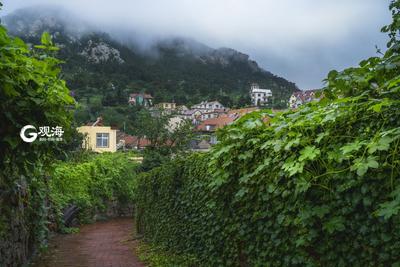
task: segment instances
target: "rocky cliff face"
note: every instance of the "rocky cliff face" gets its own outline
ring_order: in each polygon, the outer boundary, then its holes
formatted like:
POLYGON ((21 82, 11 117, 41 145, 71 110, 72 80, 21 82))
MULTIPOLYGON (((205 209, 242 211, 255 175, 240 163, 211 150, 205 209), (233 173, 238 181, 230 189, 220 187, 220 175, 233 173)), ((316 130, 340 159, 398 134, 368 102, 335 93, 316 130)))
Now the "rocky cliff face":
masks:
POLYGON ((89 62, 96 63, 100 63, 110 61, 114 61, 120 64, 124 63, 125 61, 121 58, 120 51, 103 42, 101 42, 97 43, 91 40, 90 39, 84 47, 83 50, 80 54, 84 56, 89 62))

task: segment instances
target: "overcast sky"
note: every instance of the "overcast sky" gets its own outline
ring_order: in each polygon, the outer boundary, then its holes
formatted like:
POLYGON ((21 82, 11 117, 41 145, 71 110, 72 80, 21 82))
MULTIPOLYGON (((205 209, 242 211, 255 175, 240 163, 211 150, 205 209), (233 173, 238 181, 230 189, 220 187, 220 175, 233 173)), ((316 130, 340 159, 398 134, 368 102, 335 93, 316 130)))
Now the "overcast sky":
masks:
POLYGON ((380 28, 389 22, 391 17, 388 8, 390 0, 140 0, 23 0, 3 0, 4 5, 2 15, 7 14, 18 8, 48 3, 61 5, 84 19, 101 26, 127 27, 155 38, 177 36, 192 38, 214 48, 229 47, 248 54, 264 68, 297 84, 300 89, 309 89, 322 87, 322 81, 331 69, 340 69, 356 65, 359 61, 376 53, 375 44, 384 50, 387 37, 380 32, 380 28))

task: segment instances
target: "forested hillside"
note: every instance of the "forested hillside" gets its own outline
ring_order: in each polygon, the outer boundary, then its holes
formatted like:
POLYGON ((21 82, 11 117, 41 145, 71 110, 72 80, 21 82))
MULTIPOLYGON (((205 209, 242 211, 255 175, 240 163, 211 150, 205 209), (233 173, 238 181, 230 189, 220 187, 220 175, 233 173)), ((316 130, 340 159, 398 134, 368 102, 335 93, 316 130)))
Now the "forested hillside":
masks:
POLYGON ((81 20, 55 8, 41 7, 20 10, 3 18, 2 22, 7 26, 12 35, 20 37, 25 41, 32 44, 37 44, 43 31, 48 31, 52 36, 54 41, 61 49, 58 56, 66 62, 62 67, 62 72, 68 86, 74 93, 77 100, 87 99, 94 97, 101 98, 104 105, 111 106, 126 103, 127 95, 135 91, 144 91, 150 93, 155 97, 155 101, 174 101, 180 104, 191 104, 204 100, 210 100, 217 99, 227 106, 248 104, 249 85, 255 81, 265 88, 270 88, 273 92, 275 106, 283 106, 292 92, 298 90, 295 84, 260 68, 256 62, 249 59, 249 56, 229 48, 214 49, 192 40, 176 38, 166 39, 153 43, 146 51, 142 51, 134 42, 122 42, 108 34, 87 24, 81 20))

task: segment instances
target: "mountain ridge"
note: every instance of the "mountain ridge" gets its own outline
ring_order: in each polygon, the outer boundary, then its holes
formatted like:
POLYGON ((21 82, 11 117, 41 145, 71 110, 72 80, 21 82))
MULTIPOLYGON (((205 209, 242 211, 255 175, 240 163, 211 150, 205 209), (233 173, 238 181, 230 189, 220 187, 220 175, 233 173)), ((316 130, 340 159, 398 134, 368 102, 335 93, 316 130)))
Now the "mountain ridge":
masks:
POLYGON ((59 55, 66 63, 62 67, 64 76, 68 85, 76 94, 77 99, 98 95, 104 98, 110 97, 110 83, 118 87, 120 99, 116 102, 123 102, 125 97, 132 91, 145 91, 154 95, 156 101, 175 101, 182 104, 199 102, 200 100, 217 99, 227 105, 238 105, 247 101, 249 85, 254 82, 272 90, 279 104, 298 88, 295 84, 262 68, 246 54, 242 53, 231 48, 224 47, 215 49, 195 40, 181 37, 165 38, 154 43, 144 52, 133 42, 123 43, 109 33, 99 31, 87 23, 58 9, 41 7, 18 10, 2 18, 2 22, 6 25, 12 35, 18 36, 28 43, 35 44, 39 42, 41 33, 47 30, 52 36, 54 41, 61 49, 59 55))

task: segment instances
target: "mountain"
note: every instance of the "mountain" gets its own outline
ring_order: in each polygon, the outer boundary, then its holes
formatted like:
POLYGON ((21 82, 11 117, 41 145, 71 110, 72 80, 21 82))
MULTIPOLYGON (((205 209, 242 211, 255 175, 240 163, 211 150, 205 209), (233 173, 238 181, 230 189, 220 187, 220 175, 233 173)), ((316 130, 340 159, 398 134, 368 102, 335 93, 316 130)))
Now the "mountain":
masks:
POLYGON ((43 31, 51 33, 54 42, 61 48, 58 56, 66 62, 62 65, 63 77, 78 100, 90 98, 95 96, 101 98, 104 105, 112 105, 125 104, 128 94, 137 91, 147 92, 153 95, 156 101, 174 101, 180 104, 191 104, 205 100, 219 100, 227 105, 244 105, 248 100, 248 92, 250 84, 255 82, 264 88, 269 88, 273 91, 275 106, 282 105, 282 100, 287 100, 292 93, 298 90, 295 84, 273 74, 263 69, 247 55, 230 48, 222 48, 214 49, 194 40, 182 38, 172 38, 160 40, 153 43, 144 50, 136 43, 131 41, 125 42, 114 33, 106 33, 99 30, 84 21, 57 7, 40 7, 20 9, 2 18, 2 22, 12 35, 20 37, 29 44, 38 44, 43 31))

